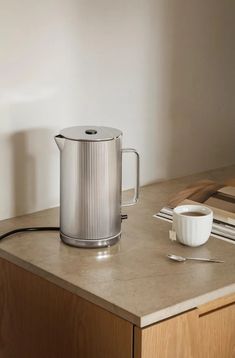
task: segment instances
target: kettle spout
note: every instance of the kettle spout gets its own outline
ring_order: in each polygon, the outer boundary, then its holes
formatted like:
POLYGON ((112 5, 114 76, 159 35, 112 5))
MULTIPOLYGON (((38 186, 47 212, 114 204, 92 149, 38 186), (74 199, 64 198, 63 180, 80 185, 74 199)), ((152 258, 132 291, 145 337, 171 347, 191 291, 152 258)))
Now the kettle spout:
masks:
POLYGON ((65 139, 62 135, 58 135, 54 137, 56 143, 60 151, 62 151, 63 147, 64 147, 65 139))

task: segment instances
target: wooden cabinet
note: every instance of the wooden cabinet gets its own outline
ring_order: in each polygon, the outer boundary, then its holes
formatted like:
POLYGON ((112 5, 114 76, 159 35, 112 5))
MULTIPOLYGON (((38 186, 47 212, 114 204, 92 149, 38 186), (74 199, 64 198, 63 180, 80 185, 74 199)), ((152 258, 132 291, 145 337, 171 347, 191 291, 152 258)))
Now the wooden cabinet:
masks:
POLYGON ((188 312, 179 315, 165 320, 146 328, 141 329, 136 326, 134 332, 134 343, 135 341, 134 354, 134 358, 235 358, 235 294, 230 296, 217 300, 188 312))
POLYGON ((7 358, 128 358, 132 358, 132 338, 133 328, 132 324, 65 290, 39 277, 0 258, 0 358, 7 358))
POLYGON ((142 329, 123 319, 81 298, 76 295, 53 284, 5 260, 0 259, 0 358, 7 358, 235 358, 235 295, 231 295, 142 329))

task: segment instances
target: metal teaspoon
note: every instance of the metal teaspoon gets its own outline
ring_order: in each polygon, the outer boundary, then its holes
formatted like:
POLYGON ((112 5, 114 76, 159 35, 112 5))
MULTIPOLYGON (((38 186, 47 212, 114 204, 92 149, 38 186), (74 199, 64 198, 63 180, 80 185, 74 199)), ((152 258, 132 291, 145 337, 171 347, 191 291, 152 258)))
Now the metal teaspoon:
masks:
POLYGON ((185 257, 179 256, 172 254, 168 254, 167 257, 172 260, 180 262, 183 262, 187 260, 193 260, 200 261, 211 262, 220 263, 224 263, 224 261, 216 259, 203 258, 189 257, 185 257))

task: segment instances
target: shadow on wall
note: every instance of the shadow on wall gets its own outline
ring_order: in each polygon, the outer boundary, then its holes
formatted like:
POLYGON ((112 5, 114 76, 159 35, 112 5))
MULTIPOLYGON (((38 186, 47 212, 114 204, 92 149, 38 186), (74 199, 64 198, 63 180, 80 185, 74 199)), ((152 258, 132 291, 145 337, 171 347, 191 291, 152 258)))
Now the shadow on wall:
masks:
POLYGON ((55 131, 47 128, 38 128, 17 132, 10 136, 10 140, 12 151, 12 155, 13 195, 12 199, 13 203, 12 214, 15 216, 39 210, 49 206, 48 203, 53 201, 59 194, 59 186, 57 196, 55 193, 57 186, 51 174, 54 164, 58 164, 59 154, 57 156, 58 160, 55 161, 58 163, 51 163, 56 157, 52 155, 56 152, 56 147, 53 138, 55 131), (53 150, 53 146, 55 146, 54 152, 53 150))
POLYGON ((151 53, 149 58, 153 59, 150 67, 154 70, 154 62, 158 64, 155 68, 155 77, 150 73, 150 93, 155 93, 153 113, 151 126, 146 122, 147 134, 145 139, 150 138, 150 143, 155 143, 155 162, 159 166, 153 176, 168 178, 180 176, 228 165, 234 164, 234 154, 235 146, 234 135, 235 131, 234 110, 234 76, 232 76, 235 58, 234 41, 235 22, 233 18, 235 3, 227 0, 221 2, 185 0, 152 2, 151 13, 151 53))
POLYGON ((231 105, 234 92, 234 82, 231 73, 234 63, 233 39, 234 21, 231 15, 235 8, 231 2, 216 2, 210 1, 206 2, 188 1, 181 0, 172 6, 169 16, 171 20, 168 33, 169 39, 174 39, 169 47, 170 62, 169 105, 169 145, 170 153, 168 165, 168 175, 172 177, 232 164, 234 160, 233 155, 235 147, 234 136, 234 109, 231 105))

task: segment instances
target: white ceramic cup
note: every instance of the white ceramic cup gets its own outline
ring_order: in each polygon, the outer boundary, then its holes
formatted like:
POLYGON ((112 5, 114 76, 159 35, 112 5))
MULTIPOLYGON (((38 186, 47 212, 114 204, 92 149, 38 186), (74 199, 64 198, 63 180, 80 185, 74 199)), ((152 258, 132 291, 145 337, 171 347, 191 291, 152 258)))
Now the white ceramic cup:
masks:
POLYGON ((199 246, 205 243, 209 238, 211 232, 213 219, 213 214, 212 210, 207 207, 200 205, 181 205, 173 209, 173 229, 176 233, 176 237, 178 241, 185 245, 194 247, 199 246), (196 216, 189 213, 198 213, 196 216))

